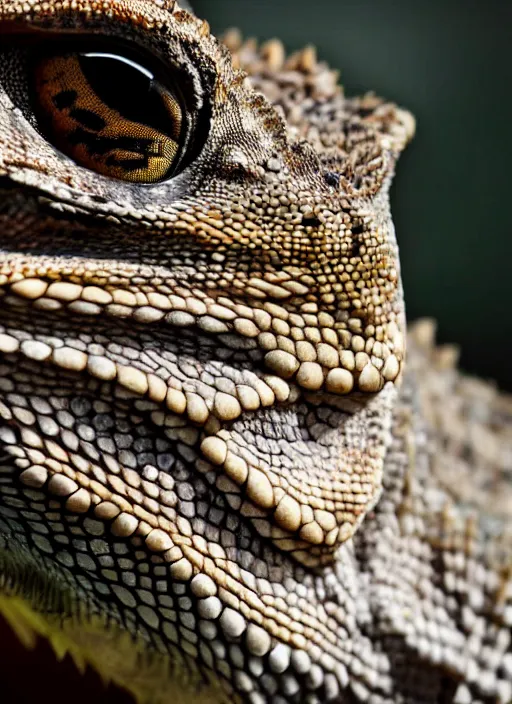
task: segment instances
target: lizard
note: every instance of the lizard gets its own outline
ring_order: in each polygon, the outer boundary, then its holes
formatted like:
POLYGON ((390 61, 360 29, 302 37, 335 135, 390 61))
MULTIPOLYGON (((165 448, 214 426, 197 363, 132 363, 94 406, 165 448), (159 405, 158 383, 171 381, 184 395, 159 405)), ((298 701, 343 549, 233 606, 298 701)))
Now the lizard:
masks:
POLYGON ((431 323, 419 323, 407 336, 398 249, 389 207, 389 190, 398 156, 415 132, 411 114, 373 95, 346 99, 334 72, 309 47, 288 57, 278 40, 260 46, 232 32, 220 43, 187 4, 161 0, 0 0, 0 608, 14 624, 47 637, 56 648, 126 688, 141 702, 359 703, 506 704, 512 700, 511 422, 512 404, 490 385, 459 375, 452 348, 435 348, 431 323))

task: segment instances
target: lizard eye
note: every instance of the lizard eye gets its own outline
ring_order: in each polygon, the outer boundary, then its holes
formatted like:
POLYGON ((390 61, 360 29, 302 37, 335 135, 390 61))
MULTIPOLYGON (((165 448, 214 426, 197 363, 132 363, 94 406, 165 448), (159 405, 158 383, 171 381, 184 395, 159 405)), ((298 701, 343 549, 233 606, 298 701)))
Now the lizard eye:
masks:
POLYGON ((97 51, 66 53, 38 55, 32 66, 32 98, 34 114, 40 131, 51 143, 81 166, 86 167, 106 176, 137 183, 155 183, 169 178, 175 171, 182 157, 186 131, 184 106, 176 86, 161 84, 153 73, 133 60, 121 55, 97 51))

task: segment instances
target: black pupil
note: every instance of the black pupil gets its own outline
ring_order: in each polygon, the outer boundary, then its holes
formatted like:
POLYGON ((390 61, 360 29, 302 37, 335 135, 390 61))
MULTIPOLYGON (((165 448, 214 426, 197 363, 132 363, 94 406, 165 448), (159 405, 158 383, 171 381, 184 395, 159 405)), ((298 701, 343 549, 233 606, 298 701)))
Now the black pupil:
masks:
POLYGON ((162 89, 161 85, 150 72, 133 61, 113 54, 91 52, 78 55, 81 70, 91 87, 104 104, 117 111, 125 118, 131 121, 148 125, 171 137, 176 139, 176 131, 173 127, 173 120, 162 99, 162 89))

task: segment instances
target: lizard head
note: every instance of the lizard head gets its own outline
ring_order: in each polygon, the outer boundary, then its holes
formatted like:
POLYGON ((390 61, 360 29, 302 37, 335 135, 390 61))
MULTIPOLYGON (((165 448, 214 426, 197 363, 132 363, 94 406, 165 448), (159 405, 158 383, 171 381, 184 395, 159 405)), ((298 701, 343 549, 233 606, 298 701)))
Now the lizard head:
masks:
MULTIPOLYGON (((412 133, 410 115, 372 96, 346 101, 332 73, 307 50, 286 60, 279 45, 268 44, 259 51, 228 36, 232 57, 209 33, 207 26, 179 8, 144 2, 144 24, 141 12, 126 13, 124 3, 112 2, 110 12, 64 9, 56 2, 28 13, 9 2, 0 5, 3 32, 11 39, 2 68, 2 114, 0 171, 7 186, 0 274, 4 301, 13 315, 29 318, 34 341, 20 345, 31 359, 119 385, 191 423, 200 438, 200 453, 259 531, 307 563, 329 558, 337 544, 347 539, 378 496, 385 431, 393 390, 404 359, 404 317, 397 248, 388 203, 388 190, 396 157, 412 133), (147 156, 165 130, 143 123, 144 112, 129 120, 118 106, 105 107, 97 74, 113 96, 116 73, 99 49, 123 56, 131 48, 160 62, 169 102, 167 134, 159 141, 172 143, 171 158, 147 156), (276 445, 288 443, 282 459, 265 445, 262 425, 274 427, 276 445), (95 330, 108 345, 78 343, 82 330, 95 330), (63 330, 57 346, 41 342, 59 323, 63 330), (103 59, 100 71, 85 67, 82 58, 96 55, 103 59), (130 341, 123 350, 109 350, 119 335, 130 341), (242 440, 244 431, 262 439, 252 447, 242 440), (326 457, 308 453, 308 443, 321 446, 326 457), (163 179, 180 151, 178 172, 163 179), (134 136, 150 147, 118 142, 134 136), (69 41, 84 41, 81 53, 69 41)), ((126 102, 139 100, 134 79, 120 88, 126 102)))
POLYGON ((92 0, 77 3, 0 1, 1 56, 0 69, 0 349, 5 361, 0 418, 17 432, 14 455, 22 486, 48 491, 70 513, 95 516, 120 537, 142 540, 169 565, 174 579, 188 579, 201 570, 219 570, 238 543, 225 515, 235 513, 245 530, 306 566, 318 567, 332 560, 336 548, 350 537, 379 496, 392 406, 404 359, 404 312, 397 248, 387 194, 398 155, 414 132, 411 115, 371 95, 346 100, 334 74, 308 49, 286 59, 281 44, 272 41, 260 48, 230 33, 223 46, 210 35, 208 26, 172 2, 111 0, 107 9, 92 0), (56 425, 32 422, 38 409, 16 414, 12 407, 32 378, 38 399, 55 395, 63 418, 56 425), (225 542, 197 507, 206 504, 223 506, 225 542), (146 429, 141 437, 112 442, 115 433, 130 435, 130 422, 146 429), (119 56, 134 80, 119 84, 119 56), (140 89, 141 66, 150 84, 140 89), (204 537, 217 534, 217 551, 204 537))

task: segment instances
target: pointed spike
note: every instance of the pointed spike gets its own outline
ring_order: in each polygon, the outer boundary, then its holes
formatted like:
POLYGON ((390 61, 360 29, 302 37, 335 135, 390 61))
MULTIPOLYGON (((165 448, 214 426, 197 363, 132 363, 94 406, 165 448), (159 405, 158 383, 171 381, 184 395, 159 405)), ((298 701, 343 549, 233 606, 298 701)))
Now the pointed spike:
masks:
POLYGON ((209 23, 205 20, 203 20, 201 25, 199 29, 199 34, 201 37, 205 37, 209 36, 210 32, 210 27, 209 23))
POLYGON ((305 73, 313 73, 318 65, 316 47, 309 45, 304 48, 290 55, 285 64, 285 69, 290 70, 299 71, 305 73))
POLYGON ((279 71, 283 68, 285 60, 285 49, 283 43, 277 39, 273 39, 266 42, 261 46, 260 53, 261 58, 263 59, 268 69, 272 71, 279 71))
POLYGON ((243 43, 243 38, 241 32, 236 28, 230 28, 222 35, 221 40, 224 45, 228 48, 231 53, 235 53, 239 51, 243 43))

